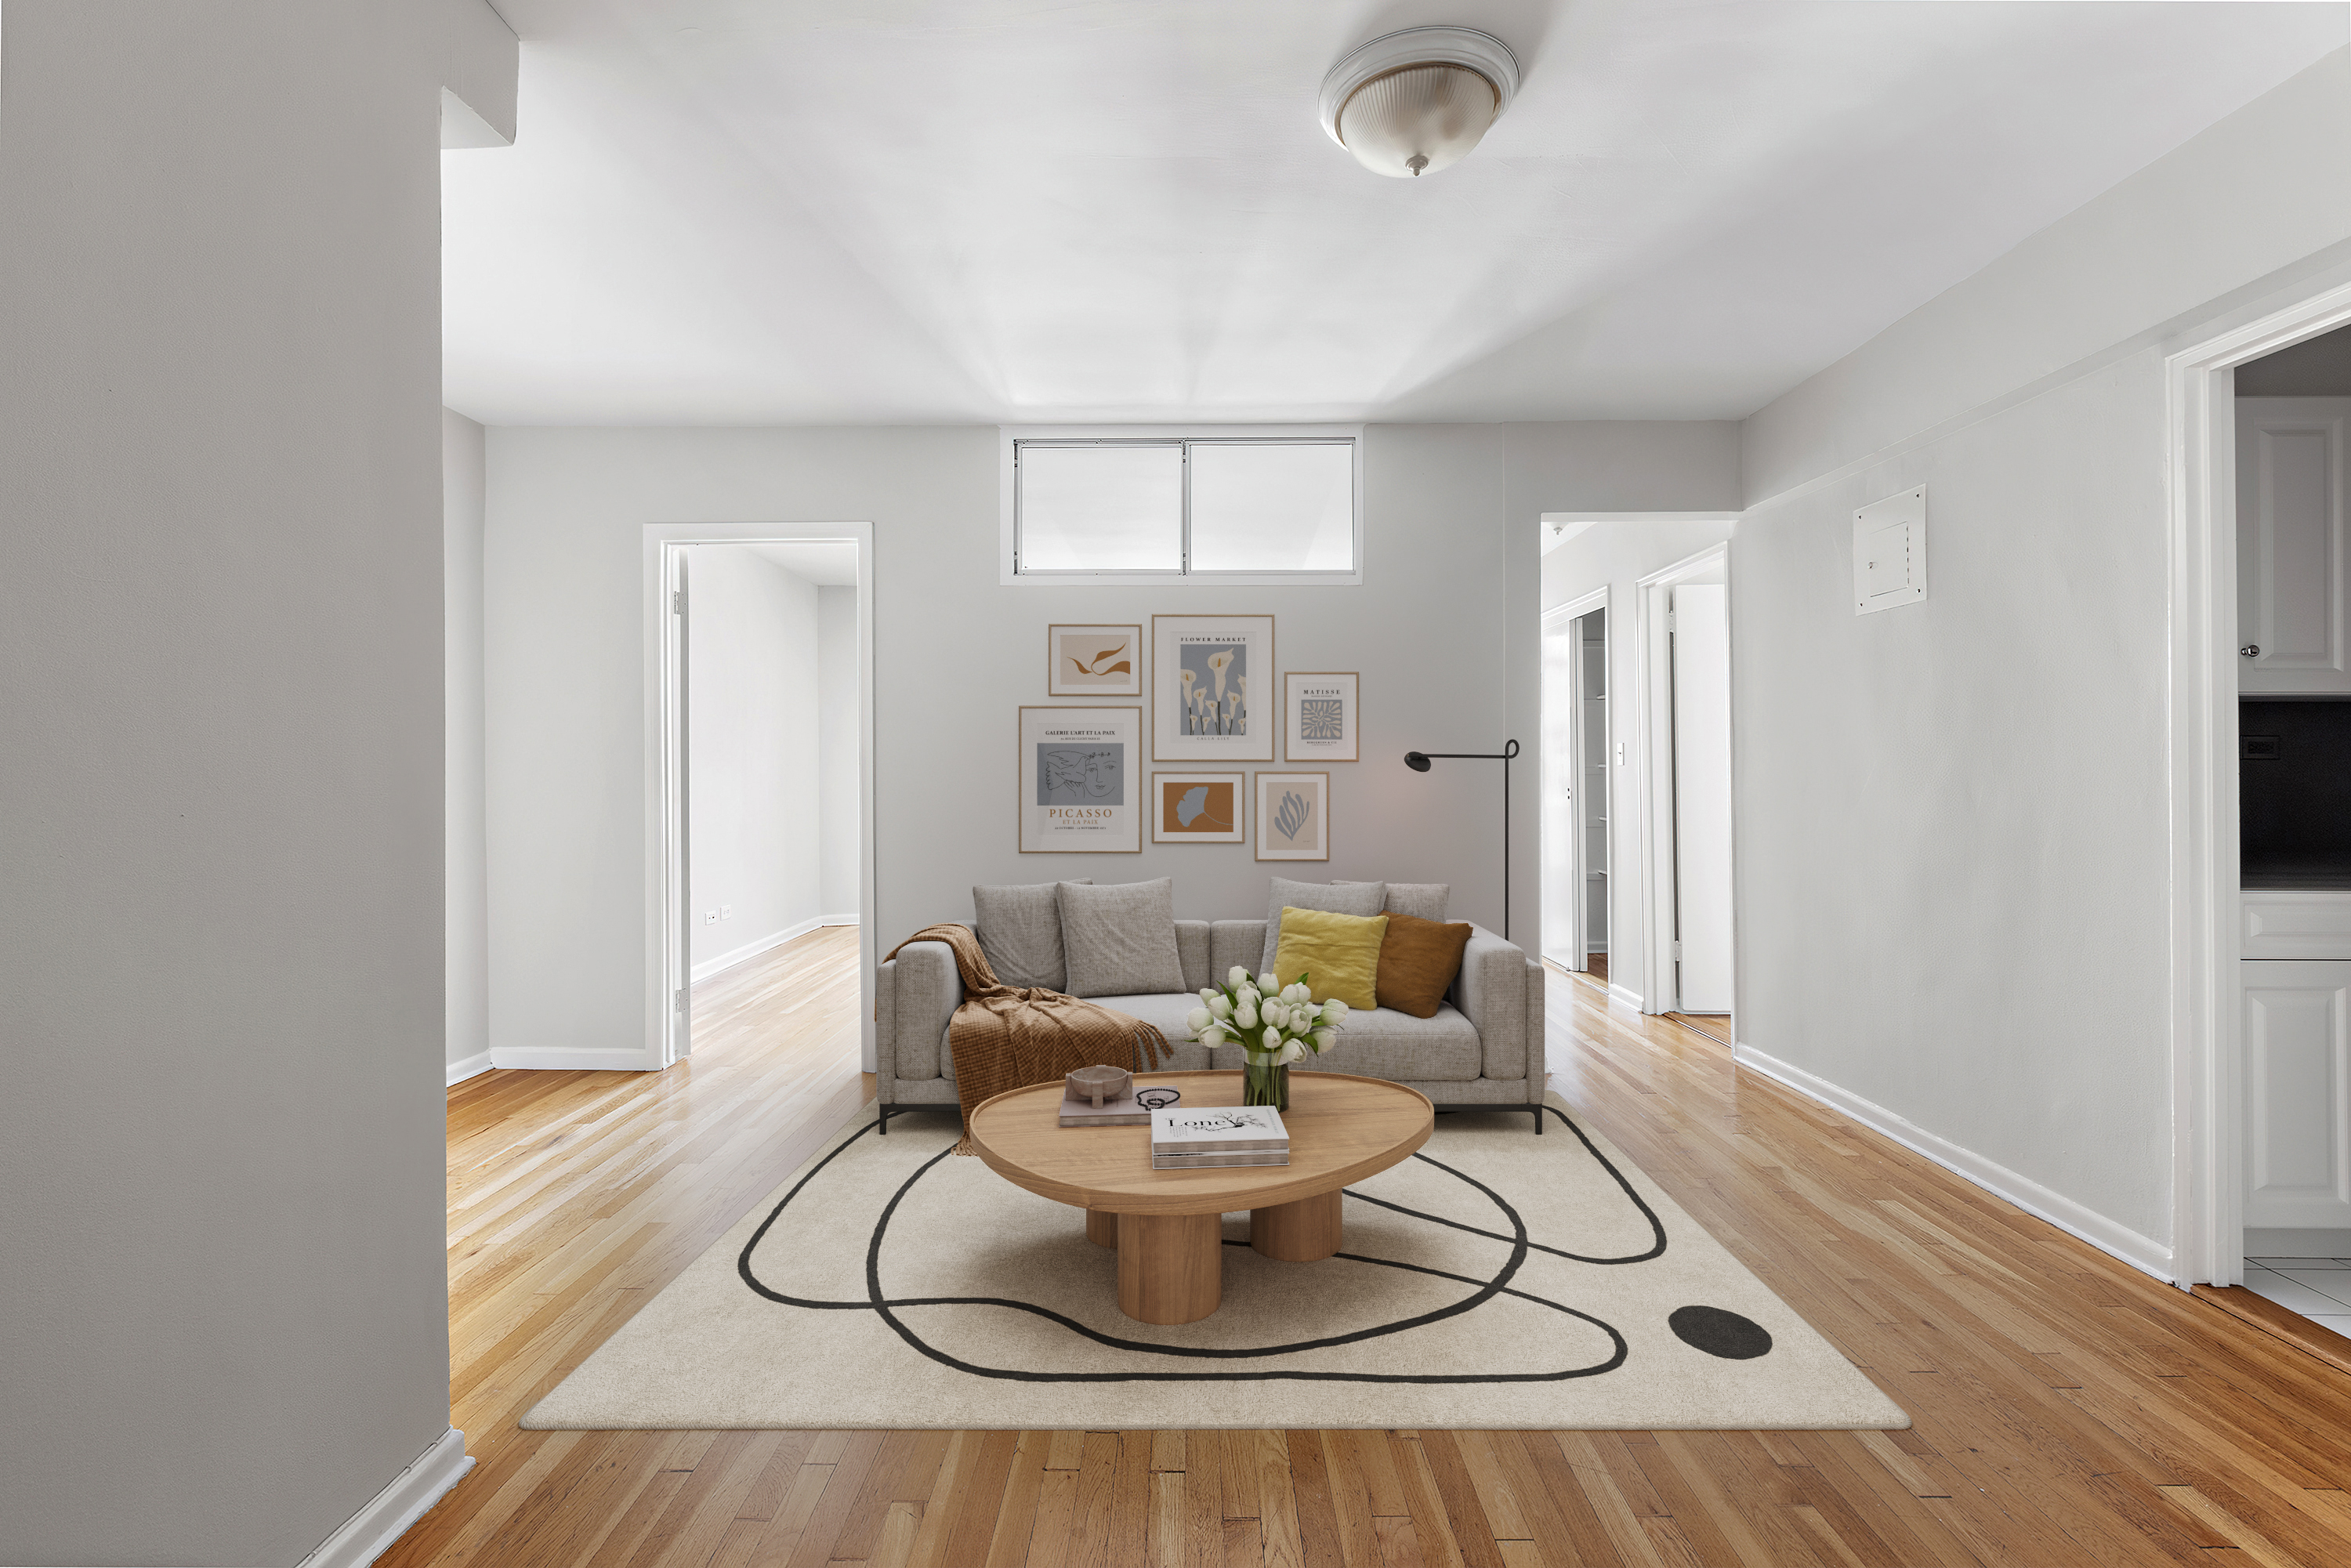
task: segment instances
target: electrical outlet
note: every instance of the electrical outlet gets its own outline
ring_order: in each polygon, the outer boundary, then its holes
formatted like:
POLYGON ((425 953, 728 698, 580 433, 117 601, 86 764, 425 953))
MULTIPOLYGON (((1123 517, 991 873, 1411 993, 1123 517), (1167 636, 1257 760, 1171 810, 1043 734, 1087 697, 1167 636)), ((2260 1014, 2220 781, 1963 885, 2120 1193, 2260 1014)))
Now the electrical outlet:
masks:
POLYGON ((718 911, 715 909, 705 910, 705 925, 716 924, 719 917, 718 911))
POLYGON ((733 914, 731 905, 721 905, 718 917, 722 920, 731 920, 733 914))

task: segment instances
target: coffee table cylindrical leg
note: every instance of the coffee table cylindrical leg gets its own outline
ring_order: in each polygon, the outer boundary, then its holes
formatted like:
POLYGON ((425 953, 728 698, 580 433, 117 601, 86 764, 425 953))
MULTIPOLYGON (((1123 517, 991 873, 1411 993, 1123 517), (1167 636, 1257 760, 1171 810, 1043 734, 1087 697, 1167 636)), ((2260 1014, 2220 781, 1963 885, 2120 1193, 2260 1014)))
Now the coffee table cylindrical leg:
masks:
POLYGON ((1124 1214, 1118 1216, 1118 1300, 1121 1312, 1140 1322, 1166 1325, 1196 1322, 1216 1312, 1221 1298, 1221 1214, 1169 1216, 1124 1214))
POLYGON ((1088 1240, 1098 1246, 1113 1249, 1118 1245, 1119 1217, 1116 1213, 1087 1209, 1086 1214, 1086 1230, 1088 1240))
POLYGON ((1288 1204, 1251 1209, 1250 1245, 1253 1250, 1270 1259, 1287 1261, 1313 1261, 1328 1259, 1339 1251, 1342 1237, 1342 1192, 1337 1190, 1288 1204))

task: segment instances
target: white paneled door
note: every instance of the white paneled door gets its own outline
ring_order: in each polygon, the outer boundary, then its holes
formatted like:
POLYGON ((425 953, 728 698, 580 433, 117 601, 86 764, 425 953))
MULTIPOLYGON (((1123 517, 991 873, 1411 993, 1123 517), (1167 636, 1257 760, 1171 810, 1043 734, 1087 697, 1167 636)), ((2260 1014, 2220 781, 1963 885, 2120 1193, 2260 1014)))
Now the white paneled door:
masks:
POLYGON ((2247 1108, 2245 1224, 2254 1227, 2351 1228, 2351 960, 2243 962, 2242 1015, 2247 1108))
POLYGON ((1726 1014, 1731 1010, 1733 991, 1730 757, 1727 588, 1721 584, 1677 585, 1671 590, 1675 923, 1679 1011, 1726 1014))
POLYGON ((1569 969, 1584 969, 1579 831, 1581 748, 1579 742, 1581 658, 1579 620, 1554 611, 1543 624, 1541 793, 1542 919, 1541 944, 1543 956, 1569 969))
POLYGON ((2346 573, 2351 571, 2351 540, 2346 540, 2346 427, 2351 427, 2351 398, 2244 398, 2237 403, 2239 687, 2244 693, 2351 693, 2351 632, 2346 573))

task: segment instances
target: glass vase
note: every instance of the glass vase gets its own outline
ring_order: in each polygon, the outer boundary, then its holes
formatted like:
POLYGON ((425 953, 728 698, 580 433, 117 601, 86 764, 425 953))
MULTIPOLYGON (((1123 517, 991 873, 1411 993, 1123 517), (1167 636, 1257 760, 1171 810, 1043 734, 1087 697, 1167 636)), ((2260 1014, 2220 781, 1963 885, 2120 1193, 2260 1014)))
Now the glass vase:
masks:
POLYGON ((1245 1061, 1243 1105, 1268 1105, 1280 1112, 1286 1112, 1289 1105, 1290 1069, 1288 1065, 1260 1065, 1245 1061))

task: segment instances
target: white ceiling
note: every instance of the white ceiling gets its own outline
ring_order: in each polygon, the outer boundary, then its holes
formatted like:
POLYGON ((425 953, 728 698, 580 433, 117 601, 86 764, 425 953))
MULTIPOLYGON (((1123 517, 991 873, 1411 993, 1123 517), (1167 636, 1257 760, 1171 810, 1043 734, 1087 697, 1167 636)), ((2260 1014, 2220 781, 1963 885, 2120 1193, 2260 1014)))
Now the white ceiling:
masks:
POLYGON ((444 154, 447 402, 486 423, 720 423, 1095 420, 1740 418, 2194 132, 2351 38, 2343 5, 1384 0, 496 0, 525 42, 517 145, 444 154), (1364 172, 1316 125, 1315 91, 1328 65, 1354 43, 1399 26, 1442 21, 1484 27, 1510 42, 1525 68, 1520 98, 1463 164, 1419 182, 1364 172))
POLYGON ((852 540, 811 540, 705 547, 718 549, 739 548, 770 561, 818 586, 855 587, 857 580, 857 545, 852 540))

